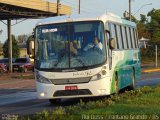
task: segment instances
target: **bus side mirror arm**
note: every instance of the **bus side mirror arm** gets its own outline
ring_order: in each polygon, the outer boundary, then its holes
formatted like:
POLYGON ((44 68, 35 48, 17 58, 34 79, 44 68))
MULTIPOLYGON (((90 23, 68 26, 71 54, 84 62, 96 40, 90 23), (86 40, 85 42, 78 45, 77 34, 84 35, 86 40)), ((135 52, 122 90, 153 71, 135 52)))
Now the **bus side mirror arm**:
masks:
POLYGON ((115 39, 114 38, 110 38, 109 41, 109 45, 110 49, 115 49, 115 39))
POLYGON ((105 30, 107 36, 108 33, 109 37, 108 35, 109 39, 109 48, 112 49, 110 50, 115 49, 115 39, 110 37, 112 36, 109 34, 111 34, 109 30, 105 30))
POLYGON ((27 53, 29 56, 29 58, 34 58, 34 35, 32 35, 28 37, 27 44, 27 53))

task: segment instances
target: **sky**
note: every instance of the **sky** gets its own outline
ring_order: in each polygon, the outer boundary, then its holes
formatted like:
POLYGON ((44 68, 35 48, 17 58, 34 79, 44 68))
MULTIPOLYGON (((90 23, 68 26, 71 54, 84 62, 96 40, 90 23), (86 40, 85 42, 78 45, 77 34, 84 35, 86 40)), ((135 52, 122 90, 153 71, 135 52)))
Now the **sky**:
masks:
MULTIPOLYGON (((81 14, 89 14, 100 13, 111 12, 121 17, 123 17, 123 15, 124 11, 128 11, 129 7, 128 2, 130 0, 81 0, 81 14)), ((156 9, 160 9, 160 0, 132 0, 131 5, 132 11, 131 9, 132 15, 133 15, 138 19, 140 19, 140 14, 144 14, 145 15, 154 8, 156 9), (146 5, 149 4, 152 3, 152 5, 146 5)), ((33 29, 38 21, 40 20, 38 19, 28 19, 16 25, 12 26, 12 34, 16 35, 17 36, 23 34, 31 34, 33 31, 33 29)), ((72 12, 73 14, 77 14, 78 12, 78 0, 60 0, 60 3, 71 6, 72 8, 72 12)), ((7 26, 0 21, 0 30, 3 30, 2 34, 0 34, 0 40, 3 44, 7 37, 7 26)), ((47 1, 54 2, 54 3, 58 0, 49 0, 47 1)), ((12 24, 15 24, 16 22, 17 21, 12 21, 12 24)), ((5 20, 4 22, 6 22, 5 20)))

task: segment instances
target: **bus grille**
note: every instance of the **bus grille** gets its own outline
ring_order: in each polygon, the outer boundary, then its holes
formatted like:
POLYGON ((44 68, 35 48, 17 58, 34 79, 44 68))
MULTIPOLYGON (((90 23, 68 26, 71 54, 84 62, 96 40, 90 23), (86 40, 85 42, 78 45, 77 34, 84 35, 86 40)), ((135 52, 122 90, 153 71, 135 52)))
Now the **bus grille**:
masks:
POLYGON ((88 78, 74 78, 60 79, 53 79, 49 80, 54 84, 57 85, 70 84, 75 84, 84 83, 88 83, 90 81, 91 77, 86 77, 88 78))
POLYGON ((52 96, 56 97, 63 96, 67 96, 80 95, 92 95, 91 91, 87 89, 83 89, 79 90, 62 90, 55 92, 56 93, 52 96))

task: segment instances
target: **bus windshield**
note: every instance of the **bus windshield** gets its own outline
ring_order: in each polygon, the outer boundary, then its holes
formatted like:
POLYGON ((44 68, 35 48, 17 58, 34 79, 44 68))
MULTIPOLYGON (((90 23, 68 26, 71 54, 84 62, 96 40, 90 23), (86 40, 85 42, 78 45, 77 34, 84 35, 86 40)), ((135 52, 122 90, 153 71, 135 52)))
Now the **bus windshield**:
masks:
POLYGON ((35 67, 41 69, 70 69, 83 68, 95 66, 103 64, 106 62, 106 45, 104 31, 104 26, 103 22, 99 21, 86 21, 84 22, 77 22, 65 23, 51 24, 38 26, 36 27, 35 38, 35 67))

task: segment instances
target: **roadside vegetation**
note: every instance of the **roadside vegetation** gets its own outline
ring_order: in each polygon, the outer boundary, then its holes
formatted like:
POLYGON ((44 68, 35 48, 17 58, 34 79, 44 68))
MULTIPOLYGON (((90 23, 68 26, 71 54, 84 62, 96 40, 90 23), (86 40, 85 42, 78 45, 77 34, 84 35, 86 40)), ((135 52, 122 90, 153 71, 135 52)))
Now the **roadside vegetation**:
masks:
POLYGON ((116 119, 127 119, 144 119, 160 119, 160 85, 154 88, 150 87, 144 87, 140 89, 138 89, 134 91, 125 91, 124 93, 112 95, 108 97, 98 100, 85 102, 81 101, 76 105, 65 107, 57 107, 53 112, 45 111, 45 110, 39 113, 38 113, 30 118, 26 118, 28 119, 37 120, 88 120, 93 119, 97 120, 116 119))
MULTIPOLYGON (((138 39, 140 40, 141 38, 145 38, 149 40, 147 44, 146 43, 146 48, 142 47, 141 50, 141 65, 146 67, 155 68, 156 64, 155 66, 155 45, 157 45, 158 53, 157 52, 158 58, 158 62, 160 59, 160 28, 159 30, 160 26, 160 22, 158 22, 160 18, 160 9, 151 9, 153 10, 149 11, 147 15, 140 14, 140 20, 133 19, 131 20, 137 23, 138 35, 138 39)), ((160 67, 159 61, 158 63, 158 67, 160 67)))
POLYGON ((0 76, 1 74, 0 80, 4 80, 17 79, 36 79, 34 77, 34 73, 32 72, 24 73, 20 73, 16 72, 18 73, 0 73, 0 76))
POLYGON ((34 73, 30 72, 32 73, 27 73, 29 74, 25 73, 27 74, 21 73, 18 74, 14 75, 16 74, 11 75, 11 78, 16 79, 36 79, 34 77, 34 73))

